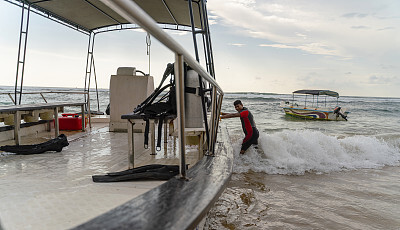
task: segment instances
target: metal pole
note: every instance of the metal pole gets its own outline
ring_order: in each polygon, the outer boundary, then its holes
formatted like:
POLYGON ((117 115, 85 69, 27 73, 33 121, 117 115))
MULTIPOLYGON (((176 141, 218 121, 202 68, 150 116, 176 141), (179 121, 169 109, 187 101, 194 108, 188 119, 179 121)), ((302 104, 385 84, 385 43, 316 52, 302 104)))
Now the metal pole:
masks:
POLYGON ((204 0, 200 0, 204 17, 203 18, 204 22, 206 39, 207 47, 206 52, 207 50, 207 55, 209 62, 208 60, 209 66, 209 71, 211 76, 215 79, 215 73, 213 59, 212 50, 210 33, 209 28, 207 10, 205 3, 204 5, 204 0))
POLYGON ((82 123, 81 121, 82 127, 82 132, 85 131, 86 123, 86 119, 84 115, 85 113, 85 109, 84 105, 81 106, 82 118, 82 123))
POLYGON ((307 100, 307 96, 306 94, 305 101, 305 108, 306 106, 307 100))
MULTIPOLYGON (((89 36, 88 50, 87 55, 86 69, 85 76, 85 82, 84 93, 89 92, 89 90, 90 86, 87 84, 90 84, 90 78, 92 66, 93 58, 93 49, 94 45, 95 33, 91 32, 89 36)), ((84 102, 86 103, 88 99, 87 100, 88 95, 84 94, 84 102)))
POLYGON ((129 165, 127 166, 130 168, 134 168, 134 126, 136 124, 129 119, 128 120, 128 121, 131 125, 131 130, 132 134, 131 139, 131 150, 130 154, 128 154, 129 165))
POLYGON ((98 90, 97 77, 96 73, 95 66, 94 56, 92 56, 93 64, 92 62, 93 66, 93 70, 95 83, 96 90, 97 102, 97 106, 98 110, 96 111, 100 112, 99 99, 98 90))
POLYGON ((192 0, 188 0, 188 4, 190 16, 191 25, 192 33, 193 40, 195 53, 196 59, 199 63, 199 57, 197 43, 195 27, 194 22, 195 24, 194 20, 192 4, 192 0))
POLYGON ((294 94, 292 94, 292 106, 294 106, 294 94))
POLYGON ((316 95, 313 95, 312 107, 314 107, 314 96, 316 95))
POLYGON ((21 24, 20 31, 20 35, 18 52, 17 61, 17 68, 15 81, 14 100, 14 104, 16 105, 19 100, 19 104, 21 104, 22 91, 23 83, 24 69, 26 53, 27 40, 29 24, 30 8, 30 4, 28 5, 28 9, 25 27, 25 32, 24 29, 24 18, 25 6, 25 2, 22 2, 21 24), (19 94, 20 92, 20 97, 17 101, 18 83, 18 78, 20 74, 20 65, 22 65, 21 68, 22 68, 21 75, 21 80, 19 94), (21 59, 21 52, 23 35, 25 35, 24 38, 24 45, 23 49, 22 62, 21 59))
POLYGON ((221 113, 221 109, 223 97, 222 93, 221 96, 220 94, 218 98, 217 111, 217 119, 215 121, 216 124, 215 125, 214 133, 213 135, 214 139, 212 140, 213 144, 213 149, 211 149, 211 150, 213 154, 211 155, 214 155, 215 151, 215 145, 217 138, 219 122, 219 114, 221 113))
POLYGON ((28 7, 26 27, 25 35, 24 48, 22 68, 21 78, 20 87, 20 91, 19 104, 21 104, 22 95, 23 87, 24 74, 25 64, 26 50, 28 35, 29 24, 30 12, 30 5, 29 3, 28 7))
MULTIPOLYGON (((207 144, 208 144, 210 139, 209 134, 208 128, 207 113, 206 109, 203 85, 203 83, 202 79, 200 75, 198 75, 199 85, 202 103, 202 108, 204 123, 205 124, 206 136, 207 144)), ((196 60, 200 63, 199 55, 198 50, 196 35, 195 27, 194 22, 193 8, 192 4, 192 0, 188 0, 190 16, 192 32, 194 46, 196 58, 196 60)))
POLYGON ((186 179, 186 172, 185 149, 185 119, 184 86, 184 57, 179 54, 175 54, 175 76, 176 98, 177 110, 178 132, 178 136, 180 143, 179 147, 180 157, 180 173, 182 179, 186 179))
POLYGON ((48 103, 46 99, 42 93, 40 93, 41 96, 45 102, 46 103, 48 103))
POLYGON ((212 71, 210 72, 214 78, 215 79, 216 77, 214 65, 213 51, 212 47, 211 34, 209 28, 208 20, 208 16, 207 7, 203 0, 204 10, 205 18, 206 18, 205 22, 207 26, 205 27, 208 29, 206 29, 209 42, 209 47, 211 60, 211 69, 212 71))
POLYGON ((201 33, 202 35, 202 41, 204 53, 204 58, 207 71, 210 73, 209 65, 209 61, 207 57, 207 51, 205 37, 205 31, 203 19, 204 15, 202 12, 202 7, 201 7, 199 2, 195 2, 198 6, 198 11, 200 18, 200 22, 201 30, 196 32, 197 33, 201 33))
POLYGON ((155 136, 155 125, 156 119, 153 119, 153 122, 150 118, 150 128, 151 138, 150 142, 151 146, 151 154, 149 155, 156 155, 156 151, 155 136))
POLYGON ((57 105, 54 109, 54 121, 55 133, 55 137, 58 137, 59 135, 59 125, 58 114, 58 110, 59 112, 57 105))
POLYGON ((211 119, 210 121, 211 125, 210 130, 211 136, 211 140, 209 144, 209 148, 208 149, 209 155, 212 154, 213 154, 214 144, 213 140, 215 140, 215 131, 214 133, 216 122, 215 124, 217 106, 217 94, 216 89, 214 86, 212 89, 212 106, 211 119), (210 152, 211 150, 211 153, 210 152))
POLYGON ((22 5, 23 4, 21 16, 21 22, 20 33, 19 46, 18 51, 17 64, 17 68, 15 81, 14 98, 14 103, 16 106, 17 98, 18 80, 19 70, 20 58, 20 54, 22 38, 23 25, 24 17, 25 8, 24 5, 25 4, 23 1, 22 5))
POLYGON ((14 114, 14 134, 15 144, 18 145, 19 145, 21 140, 20 135, 21 137, 20 132, 21 115, 21 113, 20 111, 16 111, 14 114))
MULTIPOLYGON (((91 117, 90 102, 90 95, 88 91, 87 98, 88 98, 87 105, 88 118, 89 124, 89 128, 91 131, 92 126, 91 121, 91 117)), ((82 119, 85 119, 85 115, 83 112, 82 117, 82 119)))
MULTIPOLYGON (((94 48, 95 34, 93 34, 92 44, 90 53, 91 55, 90 60, 91 58, 90 62, 88 74, 88 82, 87 86, 88 98, 88 105, 90 105, 89 99, 90 89, 91 78, 94 60, 93 51, 94 48)), ((87 109, 90 110, 90 108, 87 109)))
POLYGON ((16 101, 12 98, 11 93, 8 93, 8 95, 14 104, 15 105, 16 105, 16 101))
POLYGON ((168 121, 170 120, 166 119, 165 119, 163 124, 164 126, 164 154, 167 155, 168 151, 168 121))

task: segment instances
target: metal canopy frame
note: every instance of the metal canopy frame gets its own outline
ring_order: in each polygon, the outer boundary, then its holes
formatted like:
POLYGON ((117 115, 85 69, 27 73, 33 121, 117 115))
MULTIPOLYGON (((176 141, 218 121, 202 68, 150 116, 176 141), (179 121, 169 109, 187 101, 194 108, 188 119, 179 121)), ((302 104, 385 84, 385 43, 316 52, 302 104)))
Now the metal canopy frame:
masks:
MULTIPOLYGON (((108 6, 101 1, 97 0, 3 0, 19 6, 23 4, 30 5, 32 9, 38 14, 82 31, 89 33, 105 27, 114 26, 118 26, 131 23, 108 6)), ((172 25, 178 28, 181 26, 191 27, 191 20, 188 11, 189 9, 182 4, 186 0, 132 0, 147 13, 159 24, 172 25)), ((202 11, 194 11, 195 19, 194 23, 196 28, 201 28, 201 15, 202 11)), ((200 0, 196 0, 195 1, 200 2, 200 0)))
MULTIPOLYGON (((296 91, 292 93, 292 107, 294 104, 295 98, 295 94, 300 94, 305 95, 304 104, 305 108, 307 105, 307 97, 308 95, 312 95, 313 97, 312 102, 312 106, 311 104, 312 108, 314 105, 315 95, 316 97, 316 108, 318 108, 319 100, 319 95, 324 96, 324 106, 326 107, 327 102, 326 100, 328 96, 333 97, 335 97, 328 94, 309 93, 300 92, 300 93, 296 91)), ((338 106, 338 101, 339 97, 336 97, 336 102, 336 106, 338 106)))
MULTIPOLYGON (((29 14, 32 12, 85 34, 89 37, 85 77, 84 99, 87 106, 85 111, 90 111, 90 98, 89 96, 92 70, 94 74, 96 87, 97 92, 97 79, 95 71, 94 58, 94 47, 95 35, 98 33, 129 29, 136 29, 141 27, 128 21, 110 8, 102 1, 94 0, 3 0, 22 8, 22 13, 19 52, 23 48, 23 61, 20 60, 20 55, 18 55, 18 60, 15 90, 15 105, 17 102, 17 92, 20 92, 19 105, 21 101, 23 86, 23 74, 27 42, 27 33, 29 26, 29 14), (67 17, 60 14, 60 12, 68 11, 68 3, 83 3, 92 10, 102 17, 105 23, 95 26, 90 27, 84 23, 79 23, 67 17), (26 9, 28 17, 26 24, 26 30, 21 29, 24 23, 23 16, 26 9), (58 8, 52 8, 52 3, 65 6, 61 10, 58 8), (18 79, 21 81, 19 90, 17 91, 18 79), (19 71, 19 64, 22 64, 22 72, 19 71), (22 46, 21 39, 25 39, 24 46, 22 46)), ((200 63, 196 35, 201 33, 202 37, 206 70, 212 78, 215 79, 215 73, 207 11, 205 0, 160 0, 169 16, 169 20, 163 17, 159 20, 155 19, 158 24, 161 28, 166 29, 192 32, 196 61, 200 63), (172 13, 171 5, 179 3, 178 12, 182 11, 182 5, 179 1, 183 2, 187 1, 188 15, 184 16, 172 13), (188 17, 189 22, 185 21, 185 17, 188 17)), ((219 119, 216 119, 221 109, 219 105, 221 105, 223 94, 219 87, 215 87, 215 81, 209 82, 208 89, 204 89, 200 72, 199 75, 200 90, 202 97, 202 105, 208 151, 212 155, 214 152, 217 135, 217 130, 219 119), (213 107, 210 128, 208 126, 207 113, 203 94, 208 91, 211 91, 212 103, 213 107), (221 91, 219 95, 217 91, 221 91)), ((151 0, 133 0, 140 7, 152 6, 151 0)), ((97 96, 98 109, 99 107, 99 101, 97 96)), ((183 59, 177 59, 180 63, 183 59)))

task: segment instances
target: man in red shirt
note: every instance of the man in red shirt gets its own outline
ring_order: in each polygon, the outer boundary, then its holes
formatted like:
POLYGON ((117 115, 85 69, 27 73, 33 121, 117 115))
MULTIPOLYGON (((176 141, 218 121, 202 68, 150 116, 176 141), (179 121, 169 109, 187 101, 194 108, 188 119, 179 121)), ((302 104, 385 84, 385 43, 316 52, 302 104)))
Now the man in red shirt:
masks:
POLYGON ((244 153, 252 144, 257 145, 258 141, 259 133, 256 127, 253 116, 249 110, 245 107, 243 105, 241 101, 237 99, 234 103, 234 106, 238 113, 221 113, 221 114, 220 118, 223 119, 235 117, 240 117, 240 118, 242 125, 243 132, 245 133, 245 137, 243 140, 241 149, 240 154, 244 154, 244 153))

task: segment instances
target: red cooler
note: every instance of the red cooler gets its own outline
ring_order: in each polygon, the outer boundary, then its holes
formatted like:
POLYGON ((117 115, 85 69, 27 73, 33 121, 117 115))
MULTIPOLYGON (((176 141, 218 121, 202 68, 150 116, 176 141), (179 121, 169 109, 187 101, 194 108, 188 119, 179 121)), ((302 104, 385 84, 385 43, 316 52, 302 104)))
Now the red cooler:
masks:
MULTIPOLYGON (((81 130, 82 128, 82 117, 77 114, 62 114, 62 117, 59 117, 59 129, 62 130, 81 130)), ((85 128, 87 125, 87 120, 85 123, 85 128)))

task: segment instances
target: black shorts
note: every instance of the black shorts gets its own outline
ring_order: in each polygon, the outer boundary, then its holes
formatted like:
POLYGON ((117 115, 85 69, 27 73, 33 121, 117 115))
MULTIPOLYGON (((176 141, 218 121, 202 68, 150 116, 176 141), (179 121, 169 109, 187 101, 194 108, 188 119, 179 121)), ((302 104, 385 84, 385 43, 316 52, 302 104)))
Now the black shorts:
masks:
POLYGON ((243 143, 242 144, 241 150, 244 150, 245 151, 253 144, 257 145, 258 143, 259 132, 258 131, 256 127, 252 127, 253 129, 253 134, 250 139, 243 143))

